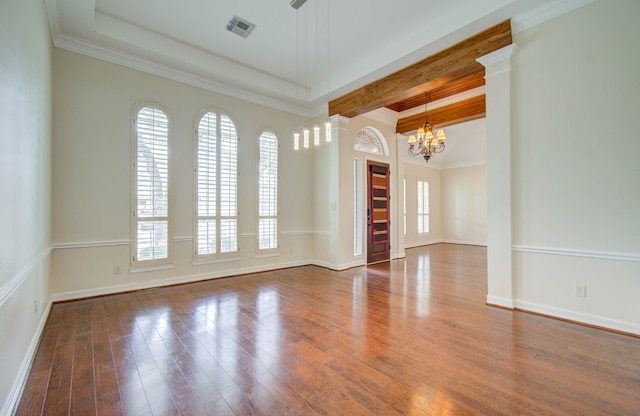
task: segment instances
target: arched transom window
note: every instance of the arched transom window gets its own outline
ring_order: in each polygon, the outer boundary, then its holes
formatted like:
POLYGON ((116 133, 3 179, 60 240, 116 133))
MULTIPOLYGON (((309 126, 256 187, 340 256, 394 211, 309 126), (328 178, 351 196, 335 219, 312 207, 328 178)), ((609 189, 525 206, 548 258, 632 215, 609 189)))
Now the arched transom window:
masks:
POLYGON ((386 156, 385 147, 383 143, 383 139, 371 128, 365 127, 359 131, 355 139, 354 149, 358 151, 375 154, 386 156))

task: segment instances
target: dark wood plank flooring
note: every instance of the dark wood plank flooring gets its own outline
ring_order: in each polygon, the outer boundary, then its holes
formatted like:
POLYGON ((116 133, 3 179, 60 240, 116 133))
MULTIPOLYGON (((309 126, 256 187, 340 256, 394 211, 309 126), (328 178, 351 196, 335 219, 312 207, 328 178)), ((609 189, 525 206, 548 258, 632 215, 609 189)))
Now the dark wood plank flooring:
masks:
POLYGON ((479 415, 640 415, 640 339, 520 312, 514 312, 485 306, 486 286, 486 248, 441 244, 407 250, 407 259, 339 272, 311 266, 58 304, 53 307, 15 415, 479 415))

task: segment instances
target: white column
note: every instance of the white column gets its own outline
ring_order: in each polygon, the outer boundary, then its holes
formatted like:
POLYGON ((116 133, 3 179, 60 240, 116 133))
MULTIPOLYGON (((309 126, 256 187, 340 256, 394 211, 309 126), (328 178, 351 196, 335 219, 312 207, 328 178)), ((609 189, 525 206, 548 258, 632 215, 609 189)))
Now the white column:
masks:
POLYGON ((336 269, 340 269, 346 255, 352 256, 353 239, 349 237, 353 228, 345 227, 345 224, 353 224, 353 221, 347 221, 348 217, 353 215, 353 211, 343 202, 352 199, 353 191, 350 195, 341 188, 341 176, 352 175, 352 166, 344 162, 345 156, 348 152, 349 147, 354 145, 347 139, 348 125, 350 119, 339 115, 335 115, 330 118, 332 125, 332 140, 330 146, 329 165, 325 168, 330 180, 330 213, 329 264, 336 269))
POLYGON ((396 137, 396 157, 395 164, 397 168, 395 178, 393 178, 395 185, 395 199, 396 215, 394 215, 394 222, 391 227, 393 231, 394 240, 392 239, 391 258, 405 258, 404 219, 403 205, 405 197, 403 185, 404 173, 404 153, 407 137, 397 132, 396 137))
POLYGON ((511 58, 517 49, 517 44, 512 44, 476 60, 485 66, 486 92, 487 152, 487 259, 488 285, 487 304, 509 308, 514 308, 514 299, 512 255, 512 232, 511 151, 511 58))

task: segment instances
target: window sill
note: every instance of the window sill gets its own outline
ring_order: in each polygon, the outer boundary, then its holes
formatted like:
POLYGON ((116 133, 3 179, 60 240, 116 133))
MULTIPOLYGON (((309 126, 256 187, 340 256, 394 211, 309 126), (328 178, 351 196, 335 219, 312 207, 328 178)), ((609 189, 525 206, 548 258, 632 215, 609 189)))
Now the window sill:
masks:
POLYGON ((280 255, 280 253, 270 253, 268 254, 255 254, 254 257, 256 259, 270 258, 275 257, 279 257, 280 255))
POLYGON ((192 266, 211 264, 222 263, 239 261, 243 259, 240 257, 227 257, 225 258, 206 259, 204 260, 196 260, 192 261, 192 266))
POLYGON ((133 267, 129 268, 129 272, 133 274, 136 273, 141 273, 145 272, 162 270, 175 268, 174 267, 173 263, 169 264, 155 265, 149 266, 137 267, 133 267))

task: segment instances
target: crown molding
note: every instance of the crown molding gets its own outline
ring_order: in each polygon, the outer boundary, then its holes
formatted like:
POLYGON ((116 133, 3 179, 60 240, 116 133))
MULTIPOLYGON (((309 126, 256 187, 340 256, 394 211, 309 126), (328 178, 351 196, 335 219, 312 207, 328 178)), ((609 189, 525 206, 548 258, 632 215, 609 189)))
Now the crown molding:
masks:
POLYGON ((52 42, 58 37, 60 33, 59 24, 60 21, 57 4, 57 0, 45 0, 45 5, 48 17, 49 25, 51 36, 52 42))
POLYGON ((530 11, 519 16, 514 16, 511 22, 513 34, 524 31, 581 7, 591 3, 596 0, 557 0, 550 3, 544 4, 530 11))
MULTIPOLYGON (((328 91, 324 97, 314 97, 302 98, 283 91, 294 87, 288 86, 284 89, 270 85, 268 73, 260 75, 259 71, 249 68, 247 74, 255 73, 256 77, 265 78, 259 85, 266 85, 268 91, 254 90, 256 83, 251 87, 243 87, 237 82, 225 82, 213 79, 191 71, 178 69, 178 64, 156 62, 151 58, 142 58, 136 54, 98 45, 96 42, 84 40, 70 33, 65 33, 60 14, 59 0, 44 0, 52 39, 54 46, 91 57, 165 78, 245 101, 284 111, 307 118, 314 118, 328 114, 328 100, 344 93, 353 86, 345 84, 333 91, 328 91)), ((94 9, 94 34, 107 37, 117 42, 130 42, 137 37, 132 35, 142 35, 156 43, 170 42, 178 49, 178 40, 158 37, 162 36, 95 10, 95 4, 86 7, 94 9)), ((595 0, 552 0, 536 7, 529 11, 521 11, 514 14, 511 23, 513 33, 518 33, 590 3, 595 0)), ((185 44, 188 56, 199 62, 200 67, 210 67, 210 62, 202 59, 202 50, 190 45, 185 44)), ((429 44, 420 50, 403 58, 407 65, 430 48, 435 48, 434 44, 429 44)), ((382 114, 371 117, 385 124, 390 124, 391 116, 382 114)), ((235 64, 218 56, 224 66, 235 64)), ((278 83, 284 80, 272 77, 271 80, 278 83)), ((372 73, 369 77, 378 78, 372 73)))
POLYGON ((196 87, 216 93, 295 114, 304 117, 313 117, 314 110, 299 102, 295 103, 277 99, 220 83, 165 65, 160 64, 125 53, 102 47, 66 34, 59 34, 52 40, 55 47, 118 65, 137 70, 150 74, 196 87))

